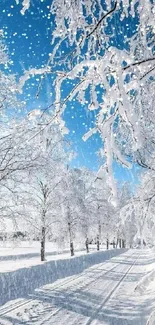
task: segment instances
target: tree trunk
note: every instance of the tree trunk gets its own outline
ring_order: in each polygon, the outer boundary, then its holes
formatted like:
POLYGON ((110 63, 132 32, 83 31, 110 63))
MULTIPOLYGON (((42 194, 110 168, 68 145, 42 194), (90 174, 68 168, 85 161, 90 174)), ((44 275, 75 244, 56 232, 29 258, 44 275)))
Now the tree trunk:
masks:
POLYGON ((108 251, 109 248, 109 240, 107 238, 106 243, 106 247, 108 251))
POLYGON ((99 218, 98 223, 98 229, 97 242, 97 251, 101 250, 100 249, 101 233, 101 223, 99 218))
POLYGON ((70 241, 70 250, 71 256, 74 256, 74 247, 72 235, 71 226, 70 222, 68 222, 69 237, 70 241))
POLYGON ((99 219, 99 239, 101 242, 101 224, 99 219))
POLYGON ((86 248, 86 252, 89 253, 89 241, 87 237, 86 240, 85 244, 86 248))
POLYGON ((42 226, 41 235, 41 261, 45 261, 45 228, 46 227, 42 226))
POLYGON ((122 248, 125 248, 126 244, 124 238, 122 241, 122 248))
POLYGON ((97 237, 97 251, 101 250, 100 249, 100 245, 99 234, 97 237))
POLYGON ((74 247, 73 242, 70 242, 70 248, 71 256, 74 256, 74 247))

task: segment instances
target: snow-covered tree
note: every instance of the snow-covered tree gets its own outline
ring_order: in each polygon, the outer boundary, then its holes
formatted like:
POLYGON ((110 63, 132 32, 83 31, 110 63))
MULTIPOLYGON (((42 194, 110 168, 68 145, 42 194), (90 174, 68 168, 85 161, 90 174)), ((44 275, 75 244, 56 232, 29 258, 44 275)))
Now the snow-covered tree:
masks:
POLYGON ((126 241, 128 246, 132 246, 133 244, 140 243, 143 245, 143 243, 154 243, 154 229, 155 221, 154 217, 155 205, 155 183, 154 181, 155 177, 154 172, 155 171, 151 170, 141 174, 140 184, 137 187, 135 193, 130 193, 127 188, 125 183, 125 188, 121 188, 123 192, 120 195, 119 211, 118 222, 119 236, 124 237, 126 241))
POLYGON ((23 170, 29 169, 34 166, 37 155, 37 150, 30 156, 30 146, 28 140, 33 136, 35 131, 33 127, 28 124, 26 120, 21 121, 17 116, 17 112, 23 107, 23 103, 17 99, 17 87, 16 76, 10 73, 9 69, 12 62, 9 58, 8 51, 5 42, 3 32, 4 31, 0 30, 0 115, 1 113, 0 120, 1 124, 0 133, 0 194, 1 198, 0 200, 1 218, 0 222, 5 224, 5 219, 9 217, 13 219, 15 225, 15 218, 16 214, 14 205, 13 200, 14 193, 16 192, 16 184, 19 180, 19 173, 23 170))
POLYGON ((13 120, 9 119, 9 124, 7 119, 6 124, 4 119, 1 124, 0 137, 0 198, 1 196, 0 203, 1 215, 0 220, 1 224, 5 224, 5 220, 12 219, 15 226, 17 229, 17 224, 16 219, 18 219, 18 211, 16 207, 18 195, 18 186, 22 181, 23 177, 22 173, 28 173, 37 165, 40 152, 40 145, 35 137, 37 130, 34 125, 31 124, 29 120, 25 119, 21 121, 13 120), (33 145, 34 151, 32 151, 32 141, 33 145))
MULTIPOLYGON (((21 77, 17 89, 21 92, 24 85, 31 75, 39 75, 54 72, 55 102, 55 114, 53 119, 59 122, 61 130, 65 129, 65 124, 63 120, 63 113, 68 103, 76 98, 80 104, 96 112, 96 125, 84 135, 83 139, 85 140, 98 131, 103 140, 103 146, 102 154, 105 158, 104 167, 99 172, 105 171, 109 179, 108 184, 112 190, 113 196, 109 195, 111 201, 116 206, 116 199, 121 212, 122 232, 126 231, 126 236, 130 227, 136 222, 136 231, 141 234, 148 220, 152 221, 152 213, 154 205, 154 194, 152 193, 145 198, 145 186, 140 187, 134 199, 124 204, 119 204, 117 186, 113 174, 113 160, 117 161, 128 168, 132 168, 132 163, 138 164, 147 171, 148 182, 152 183, 152 172, 154 176, 155 115, 154 111, 155 81, 154 77, 155 67, 155 46, 154 42, 155 36, 155 12, 154 1, 150 0, 128 1, 118 0, 114 1, 108 0, 104 2, 100 0, 75 0, 71 1, 53 0, 49 10, 53 14, 55 22, 52 34, 52 41, 53 49, 46 66, 40 69, 30 69, 21 77), (71 87, 66 87, 67 94, 64 99, 63 90, 68 83, 71 87), (135 222, 135 214, 137 219, 135 222)), ((23 7, 20 13, 25 14, 31 6, 31 0, 21 1, 23 7)))
POLYGON ((111 237, 113 232, 112 227, 113 229, 116 222, 114 208, 110 202, 111 193, 110 192, 110 188, 107 181, 106 174, 102 172, 102 179, 98 177, 99 173, 91 173, 85 170, 82 170, 82 178, 84 182, 83 186, 83 207, 81 216, 82 226, 83 231, 85 234, 85 239, 88 239, 87 243, 93 239, 97 242, 97 250, 99 250, 101 241, 105 242, 107 237, 111 237), (104 177, 104 182, 102 181, 104 177))
POLYGON ((138 232, 137 236, 143 243, 143 240, 148 243, 148 237, 150 237, 149 242, 150 240, 153 244, 154 242, 154 230, 155 220, 154 216, 155 208, 155 175, 154 171, 147 171, 146 173, 141 176, 141 182, 137 189, 135 197, 134 206, 137 212, 137 226, 138 232))
POLYGON ((109 240, 113 240, 115 236, 116 222, 117 222, 116 217, 116 212, 114 207, 111 203, 111 194, 110 187, 108 183, 108 181, 107 174, 102 174, 102 178, 97 178, 94 185, 94 192, 93 199, 96 210, 95 217, 97 229, 97 248, 99 251, 100 247, 100 242, 103 241, 109 240))
POLYGON ((83 206, 83 183, 80 178, 81 174, 81 170, 76 168, 70 168, 67 165, 66 169, 66 173, 64 177, 63 178, 61 185, 61 195, 63 203, 62 206, 62 224, 63 222, 62 230, 66 235, 69 239, 71 256, 75 255, 74 254, 74 239, 76 235, 76 233, 79 229, 80 225, 80 217, 83 206))
MULTIPOLYGON (((154 84, 155 59, 154 52, 154 38, 155 34, 154 27, 155 14, 153 1, 149 0, 133 1, 126 0, 108 1, 85 1, 81 0, 75 1, 52 0, 50 11, 54 15, 55 23, 55 27, 52 33, 52 42, 54 47, 46 67, 52 70, 53 66, 57 67, 54 71, 56 76, 55 83, 55 102, 56 108, 55 113, 57 118, 61 121, 61 117, 68 101, 72 101, 74 97, 83 105, 88 105, 89 110, 100 109, 96 116, 96 126, 84 136, 85 140, 94 133, 99 132, 104 142, 104 154, 106 158, 105 164, 109 177, 109 184, 113 191, 113 196, 117 196, 117 191, 112 169, 113 159, 117 159, 122 164, 130 169, 132 161, 141 162, 141 150, 147 141, 142 134, 144 134, 144 126, 147 120, 151 120, 151 114, 149 118, 143 112, 142 103, 147 100, 150 101, 149 92, 148 88, 154 84), (64 100, 62 97, 62 90, 68 82, 73 86, 64 100), (129 150, 130 160, 124 149, 126 146, 131 149, 129 150), (124 140, 120 140, 121 136, 125 129, 126 136, 124 140), (123 46, 120 46, 119 39, 123 42, 123 46), (128 30, 133 30, 129 37, 128 30), (117 24, 119 27, 119 34, 116 28, 117 24)), ((30 6, 32 1, 23 1, 22 15, 30 6)), ((33 73, 38 74, 36 69, 33 73)))
POLYGON ((85 168, 81 169, 80 181, 82 186, 81 191, 82 197, 80 213, 80 235, 83 240, 84 240, 87 253, 89 252, 89 243, 92 239, 94 235, 93 233, 94 229, 94 220, 95 210, 93 205, 91 204, 92 200, 92 194, 93 186, 95 179, 95 173, 85 168))
POLYGON ((6 44, 5 45, 4 39, 3 30, 0 30, 0 103, 1 121, 7 114, 7 110, 11 108, 12 110, 13 108, 14 112, 18 109, 20 110, 23 105, 23 103, 18 100, 17 97, 17 83, 16 78, 14 74, 9 73, 9 67, 12 63, 9 57, 6 44))
MULTIPOLYGON (((121 185, 118 192, 119 204, 117 210, 117 217, 118 215, 117 224, 117 245, 122 246, 122 242, 123 240, 127 240, 126 235, 126 234, 130 233, 129 226, 126 225, 126 222, 129 218, 131 222, 131 215, 129 216, 127 216, 128 206, 129 208, 132 204, 132 195, 130 187, 130 184, 127 182, 123 182, 125 183, 121 185)), ((135 225, 133 222, 133 226, 135 227, 135 225)))
MULTIPOLYGON (((69 158, 69 154, 67 150, 67 146, 65 146, 63 137, 57 125, 52 124, 43 131, 40 131, 35 137, 35 141, 37 141, 40 146, 39 154, 35 168, 31 169, 24 173, 22 171, 23 180, 19 186, 18 203, 21 214, 29 227, 29 231, 32 231, 32 236, 37 233, 37 237, 40 239, 41 245, 41 260, 45 261, 45 245, 46 237, 50 235, 52 236, 52 228, 54 223, 61 223, 60 217, 61 197, 60 195, 61 183, 65 174, 65 162, 67 162, 69 158)), ((36 151, 35 144, 32 142, 31 147, 32 153, 36 151)), ((44 115, 43 123, 47 123, 44 115)))

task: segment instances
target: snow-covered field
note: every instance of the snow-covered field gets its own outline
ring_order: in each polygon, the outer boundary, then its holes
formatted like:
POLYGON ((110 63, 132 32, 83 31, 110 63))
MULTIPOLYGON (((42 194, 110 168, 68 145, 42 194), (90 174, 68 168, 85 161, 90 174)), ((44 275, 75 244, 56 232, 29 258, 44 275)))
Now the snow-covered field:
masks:
MULTIPOLYGON (((89 255, 84 251, 75 251, 75 257, 70 258, 70 252, 61 252, 61 254, 57 254, 49 255, 47 254, 45 262, 41 262, 39 255, 31 257, 31 254, 25 255, 23 259, 21 255, 10 255, 6 256, 8 260, 0 260, 0 304, 4 303, 11 299, 26 296, 36 288, 41 285, 47 284, 57 280, 57 279, 72 275, 81 272, 86 268, 94 264, 110 258, 121 253, 121 250, 113 250, 96 252, 92 251, 89 255), (18 260, 18 256, 20 257, 18 260)), ((21 247, 20 247, 21 252, 25 250, 21 247)))
MULTIPOLYGON (((38 257, 38 261, 40 258, 40 242, 38 241, 14 241, 16 242, 8 241, 0 241, 0 261, 12 260, 17 259, 28 259, 34 257, 38 257)), ((65 245, 61 246, 53 242, 48 242, 47 240, 46 245, 46 256, 57 255, 59 254, 70 253, 69 247, 69 243, 65 245)), ((85 249, 84 244, 78 243, 76 241, 75 246, 75 250, 76 252, 81 251, 85 251, 85 249)), ((96 246, 94 243, 93 245, 89 245, 89 250, 92 251, 96 251, 96 246)), ((100 246, 102 250, 106 250, 106 246, 102 244, 101 246, 100 246)))
MULTIPOLYGON (((40 286, 35 286, 33 291, 30 290, 30 278, 27 279, 27 294, 19 299, 10 301, 1 307, 0 312, 0 325, 8 325, 12 324, 16 325, 25 324, 30 325, 34 324, 39 325, 43 324, 66 325, 102 325, 146 325, 148 319, 155 306, 155 289, 154 280, 151 275, 150 280, 148 274, 152 274, 155 264, 155 253, 150 250, 132 250, 126 251, 114 250, 107 252, 101 252, 77 257, 70 259, 62 259, 55 261, 55 270, 60 270, 59 280, 55 281, 56 279, 50 282, 51 272, 54 276, 54 264, 47 262, 40 266, 41 268, 36 267, 36 276, 40 277, 40 286), (136 289, 143 284, 143 294, 136 289), (43 275, 45 272, 47 277, 44 282, 43 286, 43 275)), ((16 282, 17 290, 23 283, 16 282)), ((28 268, 29 271, 34 272, 34 268, 28 268)), ((29 272, 27 276, 31 276, 29 272)), ((25 277, 24 273, 23 282, 25 277)))
MULTIPOLYGON (((1 273, 13 271, 17 271, 17 270, 38 265, 38 266, 44 264, 40 260, 40 243, 36 241, 31 242, 25 241, 20 241, 19 243, 15 242, 16 243, 10 242, 0 242, 0 271, 1 273)), ((46 242, 46 262, 59 260, 62 259, 68 259, 70 256, 70 251, 67 246, 62 248, 56 244, 51 242, 46 242)), ((80 245, 76 243, 75 248, 75 257, 80 256, 85 254, 85 248, 80 245)), ((89 249, 91 253, 92 252, 96 252, 96 245, 90 245, 89 249)), ((105 246, 101 244, 101 251, 105 250, 105 246)))
MULTIPOLYGON (((3 260, 17 259, 22 258, 39 257, 40 255, 40 242, 38 241, 14 241, 16 242, 8 241, 0 241, 0 261, 3 260)), ((50 242, 46 242, 46 252, 47 256, 51 255, 55 255, 69 252, 69 244, 65 246, 61 247, 56 244, 57 243, 50 242)), ((76 244, 76 250, 82 250, 83 247, 79 244, 76 244)))

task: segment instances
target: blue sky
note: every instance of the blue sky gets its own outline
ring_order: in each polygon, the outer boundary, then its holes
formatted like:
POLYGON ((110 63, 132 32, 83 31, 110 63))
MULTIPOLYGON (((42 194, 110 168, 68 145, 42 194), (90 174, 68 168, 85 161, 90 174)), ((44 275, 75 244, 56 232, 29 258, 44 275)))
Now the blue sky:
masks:
MULTIPOLYGON (((49 7, 51 3, 51 0, 36 0, 32 1, 31 10, 26 11, 25 16, 22 16, 20 12, 21 8, 21 5, 16 5, 15 0, 8 0, 10 1, 1 0, 0 25, 0 29, 4 29, 5 39, 8 47, 9 55, 12 61, 12 64, 9 70, 19 76, 23 73, 24 69, 28 69, 32 67, 38 68, 45 65, 52 50, 51 41, 51 36, 54 25, 53 17, 49 13, 49 7)), ((72 165, 77 167, 84 166, 94 170, 98 169, 100 165, 100 161, 96 153, 102 145, 102 142, 99 135, 95 135, 85 142, 81 138, 94 124, 95 117, 94 112, 88 111, 87 107, 81 107, 79 103, 75 100, 73 103, 69 103, 64 116, 66 124, 70 131, 68 139, 72 141, 74 150, 77 151, 77 157, 73 160, 72 165)), ((53 91, 51 84, 51 80, 52 76, 47 76, 43 82, 39 97, 40 98, 36 99, 37 90, 40 78, 31 78, 24 88, 22 98, 26 103, 25 110, 21 113, 24 114, 32 109, 39 108, 43 109, 53 102, 54 98, 53 91)), ((121 48, 125 46, 124 37, 126 35, 130 36, 133 29, 132 25, 128 26, 128 20, 127 20, 119 25, 118 21, 120 17, 116 16, 116 34, 118 35, 113 41, 117 46, 121 48), (120 27, 122 32, 120 34, 120 27)), ((130 180, 132 184, 137 182, 137 171, 140 169, 135 165, 131 171, 126 170, 116 163, 114 163, 114 171, 116 178, 120 181, 130 180)), ((129 21, 135 26, 136 21, 129 21)))

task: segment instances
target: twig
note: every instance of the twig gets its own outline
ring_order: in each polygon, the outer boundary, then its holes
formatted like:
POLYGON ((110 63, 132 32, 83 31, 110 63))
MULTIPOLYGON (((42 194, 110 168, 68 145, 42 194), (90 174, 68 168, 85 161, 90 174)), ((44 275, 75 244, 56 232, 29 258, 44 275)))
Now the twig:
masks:
POLYGON ((86 37, 87 38, 91 36, 97 29, 104 19, 112 13, 114 12, 117 6, 117 1, 116 1, 114 6, 111 10, 101 17, 101 18, 93 29, 86 37))
POLYGON ((155 57, 151 57, 151 58, 144 59, 140 61, 134 62, 122 68, 124 71, 133 66, 138 65, 151 61, 155 60, 155 57))

